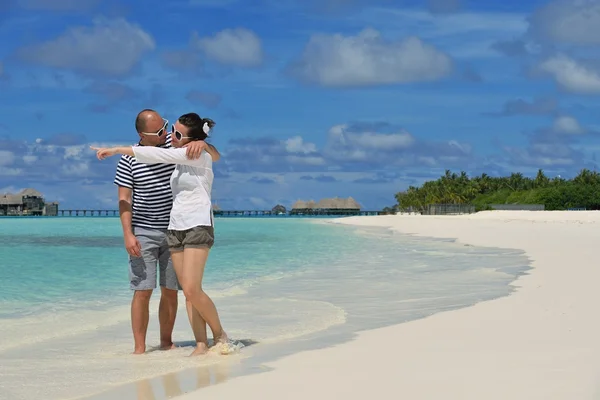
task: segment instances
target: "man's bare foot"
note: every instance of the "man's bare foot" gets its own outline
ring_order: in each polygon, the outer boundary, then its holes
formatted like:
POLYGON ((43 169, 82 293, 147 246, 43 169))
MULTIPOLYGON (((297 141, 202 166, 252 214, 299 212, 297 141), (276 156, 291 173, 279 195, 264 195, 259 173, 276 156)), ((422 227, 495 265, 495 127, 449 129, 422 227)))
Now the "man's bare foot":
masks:
POLYGON ((191 356, 197 356, 206 354, 208 351, 208 346, 204 343, 198 343, 196 348, 195 349, 190 355, 191 356))
POLYGON ((170 341, 166 342, 161 342, 160 346, 160 350, 168 350, 175 349, 176 347, 174 343, 170 341))
POLYGON ((144 354, 146 349, 145 350, 145 346, 143 347, 136 347, 133 352, 132 354, 137 355, 144 354))

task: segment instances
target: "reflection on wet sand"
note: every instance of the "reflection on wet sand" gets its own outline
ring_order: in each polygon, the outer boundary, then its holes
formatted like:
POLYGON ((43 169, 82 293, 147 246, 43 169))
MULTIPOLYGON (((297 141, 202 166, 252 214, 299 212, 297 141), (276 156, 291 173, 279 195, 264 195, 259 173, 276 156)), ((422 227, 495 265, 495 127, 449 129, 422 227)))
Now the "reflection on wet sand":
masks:
POLYGON ((229 378, 230 366, 228 362, 214 364, 200 367, 192 371, 187 371, 176 373, 172 373, 164 375, 159 378, 146 379, 136 382, 137 400, 156 400, 169 399, 212 385, 224 382, 229 378), (195 379, 189 379, 190 373, 195 373, 195 379))

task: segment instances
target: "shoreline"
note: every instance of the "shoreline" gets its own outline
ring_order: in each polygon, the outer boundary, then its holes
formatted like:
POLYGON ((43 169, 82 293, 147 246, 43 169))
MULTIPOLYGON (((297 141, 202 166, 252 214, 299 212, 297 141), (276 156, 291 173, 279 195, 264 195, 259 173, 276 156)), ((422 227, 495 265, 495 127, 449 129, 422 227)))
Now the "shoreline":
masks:
POLYGON ((600 324, 594 318, 600 294, 597 289, 600 273, 594 264, 597 229, 600 223, 600 212, 528 212, 496 211, 458 216, 412 216, 406 215, 341 218, 329 222, 361 226, 377 226, 416 236, 455 240, 466 245, 524 250, 531 262, 529 271, 512 282, 512 294, 464 308, 439 313, 420 319, 383 328, 359 332, 353 340, 331 347, 298 353, 266 364, 269 372, 239 377, 222 384, 177 397, 182 400, 243 397, 249 399, 361 398, 374 395, 381 398, 439 399, 444 398, 479 399, 592 399, 600 395, 600 346, 596 345, 600 324))
MULTIPOLYGON (((317 230, 326 229, 354 245, 346 250, 355 256, 345 257, 348 261, 331 264, 320 258, 321 265, 312 272, 308 269, 300 273, 306 289, 295 292, 289 285, 291 277, 273 282, 274 287, 264 286, 256 293, 266 299, 274 296, 269 290, 288 286, 284 300, 280 298, 271 312, 282 315, 290 305, 297 312, 301 302, 322 303, 314 312, 326 305, 344 313, 343 323, 330 323, 326 329, 318 329, 309 321, 296 328, 315 332, 283 340, 260 340, 237 355, 213 360, 219 364, 233 362, 236 366, 228 369, 227 380, 267 371, 269 364, 294 354, 337 346, 354 341, 358 332, 381 328, 427 317, 435 313, 472 306, 478 302, 506 296, 514 290, 510 285, 520 273, 526 273, 528 261, 521 251, 505 250, 494 248, 468 248, 448 240, 422 239, 396 234, 386 227, 365 227, 334 223, 339 220, 310 222, 317 230), (484 268, 481 262, 489 256, 495 257, 484 268), (322 294, 325 287, 331 288, 331 297, 322 294), (367 244, 369 250, 359 250, 356 246, 367 244), (361 259, 368 260, 367 269, 361 259), (371 253, 379 256, 371 260, 371 253), (429 273, 422 274, 424 267, 429 273), (366 297, 369 301, 360 300, 366 297)), ((182 370, 167 372, 142 379, 126 382, 80 398, 87 400, 107 400, 111 398, 145 398, 159 400, 175 397, 211 385, 193 378, 212 369, 199 360, 182 370), (147 387, 154 387, 154 394, 150 391, 147 387)), ((234 321, 238 318, 228 314, 234 321)))

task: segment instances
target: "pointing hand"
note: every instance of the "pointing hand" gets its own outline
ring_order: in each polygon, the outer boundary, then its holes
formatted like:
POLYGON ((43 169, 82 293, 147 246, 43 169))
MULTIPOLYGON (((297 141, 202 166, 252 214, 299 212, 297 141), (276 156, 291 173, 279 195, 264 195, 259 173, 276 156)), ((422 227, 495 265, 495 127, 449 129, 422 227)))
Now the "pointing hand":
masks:
POLYGON ((116 154, 116 150, 112 148, 103 148, 91 146, 89 148, 97 152, 97 157, 100 161, 108 157, 113 156, 116 154))

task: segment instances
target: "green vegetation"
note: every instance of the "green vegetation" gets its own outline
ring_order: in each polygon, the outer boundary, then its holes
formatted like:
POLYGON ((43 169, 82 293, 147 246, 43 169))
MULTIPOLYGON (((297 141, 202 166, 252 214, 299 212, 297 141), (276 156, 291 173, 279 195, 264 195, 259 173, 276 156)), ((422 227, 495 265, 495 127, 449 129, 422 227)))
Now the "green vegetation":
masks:
POLYGON ((424 211, 431 204, 470 204, 475 205, 477 211, 489 209, 491 204, 543 204, 546 210, 563 210, 571 208, 585 208, 589 210, 600 210, 600 174, 586 169, 582 170, 575 178, 568 180, 557 177, 549 179, 540 168, 535 178, 529 178, 520 173, 513 173, 507 177, 491 177, 485 174, 471 178, 464 172, 457 174, 447 170, 438 180, 425 182, 421 187, 410 186, 405 192, 396 193, 397 209, 404 210, 424 211))

